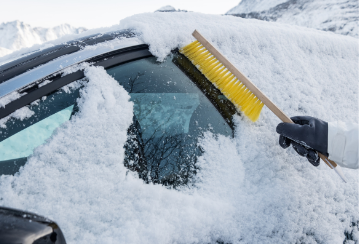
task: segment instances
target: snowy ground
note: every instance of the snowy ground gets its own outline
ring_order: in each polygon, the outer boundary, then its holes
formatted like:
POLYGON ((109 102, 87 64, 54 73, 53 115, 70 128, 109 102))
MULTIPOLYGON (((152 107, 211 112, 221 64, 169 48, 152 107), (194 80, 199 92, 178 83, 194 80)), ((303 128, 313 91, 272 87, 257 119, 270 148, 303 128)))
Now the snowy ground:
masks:
MULTIPOLYGON (((71 121, 65 122, 45 144, 37 148, 25 167, 16 176, 0 176, 0 205, 32 211, 55 220, 61 227, 69 243, 213 243, 217 240, 234 243, 343 243, 345 231, 352 232, 355 240, 359 240, 358 229, 350 227, 352 222, 358 222, 358 171, 342 169, 348 180, 347 184, 342 183, 339 177, 325 165, 315 168, 291 149, 283 150, 277 145, 278 137, 274 129, 279 120, 265 107, 259 120, 254 124, 245 119, 236 117, 236 137, 232 139, 220 136, 217 140, 209 134, 200 142, 206 152, 199 160, 200 171, 195 182, 195 186, 177 191, 158 185, 147 185, 126 169, 122 163, 124 157, 123 146, 126 140, 126 131, 132 120, 133 105, 124 89, 100 68, 85 68, 89 82, 82 91, 80 102, 80 111, 71 121)), ((161 62, 173 48, 180 47, 192 41, 191 32, 196 28, 219 48, 225 55, 284 111, 289 115, 312 115, 327 121, 339 120, 358 122, 358 48, 356 39, 304 28, 225 16, 217 16, 192 13, 153 13, 132 16, 121 21, 120 25, 102 31, 126 28, 134 29, 142 41, 150 45, 150 50, 161 62)))

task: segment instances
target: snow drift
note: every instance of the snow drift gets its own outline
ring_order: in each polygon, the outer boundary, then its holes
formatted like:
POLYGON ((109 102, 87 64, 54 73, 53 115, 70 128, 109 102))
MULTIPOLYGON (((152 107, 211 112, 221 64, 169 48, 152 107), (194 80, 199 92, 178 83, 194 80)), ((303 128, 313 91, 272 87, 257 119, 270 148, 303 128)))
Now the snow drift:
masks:
MULTIPOLYGON (((265 107, 259 120, 254 124, 243 118, 236 117, 236 135, 234 139, 206 134, 200 142, 205 151, 198 164, 200 169, 193 186, 179 190, 169 189, 159 185, 146 185, 123 166, 123 146, 126 140, 126 131, 131 122, 133 109, 127 93, 100 68, 85 68, 89 83, 83 88, 80 100, 80 112, 70 121, 61 126, 45 144, 37 148, 25 167, 16 176, 0 176, 0 205, 14 207, 38 213, 54 220, 61 226, 69 243, 212 243, 219 241, 234 243, 342 243, 346 233, 358 242, 358 229, 352 225, 359 221, 358 206, 358 171, 342 169, 350 182, 346 185, 325 164, 315 168, 291 149, 283 150, 277 145, 278 137, 274 129, 279 120, 265 107)), ((205 36, 285 112, 289 115, 312 115, 327 121, 339 120, 357 122, 358 108, 358 48, 356 39, 299 27, 243 19, 230 16, 219 16, 190 13, 153 13, 132 16, 121 21, 120 25, 107 30, 127 28, 134 29, 140 40, 150 45, 150 50, 160 61, 166 58, 170 50, 185 45, 194 40, 190 33, 196 28, 205 36)))

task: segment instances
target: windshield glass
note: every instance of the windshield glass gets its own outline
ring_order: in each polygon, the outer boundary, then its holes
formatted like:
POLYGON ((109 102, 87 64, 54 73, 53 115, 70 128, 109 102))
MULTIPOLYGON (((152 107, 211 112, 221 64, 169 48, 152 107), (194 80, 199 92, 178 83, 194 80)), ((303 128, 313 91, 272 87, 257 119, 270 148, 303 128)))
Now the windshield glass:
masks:
POLYGON ((231 117, 235 111, 234 107, 229 105, 228 101, 201 75, 185 57, 177 53, 173 53, 163 62, 157 62, 155 57, 146 58, 117 66, 106 70, 131 94, 131 99, 134 103, 134 122, 129 131, 129 139, 126 146, 126 166, 133 170, 138 172, 141 178, 148 182, 167 184, 171 185, 186 184, 189 179, 196 171, 196 159, 202 153, 197 144, 199 138, 207 131, 218 133, 228 136, 232 136, 231 117), (199 89, 201 85, 209 91, 204 93, 199 89))

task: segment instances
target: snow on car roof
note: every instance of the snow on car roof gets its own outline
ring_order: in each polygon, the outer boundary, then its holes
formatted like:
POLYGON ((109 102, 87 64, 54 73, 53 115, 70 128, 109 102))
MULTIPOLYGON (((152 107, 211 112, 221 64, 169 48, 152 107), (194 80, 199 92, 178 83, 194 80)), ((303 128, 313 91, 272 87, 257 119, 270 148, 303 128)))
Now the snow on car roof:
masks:
MULTIPOLYGON (((35 212, 53 219, 61 226, 68 243, 209 243, 219 241, 227 243, 341 243, 344 239, 344 232, 354 232, 352 224, 358 222, 358 171, 343 169, 349 183, 345 184, 325 164, 315 168, 291 149, 284 151, 277 145, 278 137, 274 129, 280 121, 265 107, 259 121, 253 124, 244 118, 235 118, 237 127, 235 139, 220 136, 216 138, 209 133, 200 142, 206 153, 198 159, 199 172, 193 185, 177 190, 158 185, 145 184, 123 166, 123 145, 126 140, 126 132, 132 118, 132 104, 127 93, 100 68, 87 68, 86 75, 90 80, 83 90, 79 101, 80 113, 60 127, 46 143, 38 148, 18 175, 0 177, 0 205, 9 206, 35 212)), ((288 115, 311 115, 327 121, 339 120, 357 122, 358 108, 358 56, 357 39, 294 26, 243 19, 235 17, 176 12, 139 14, 122 20, 117 29, 133 29, 140 40, 149 45, 151 52, 161 61, 169 54, 170 50, 187 44, 194 40, 190 33, 196 28, 204 35, 288 115)))

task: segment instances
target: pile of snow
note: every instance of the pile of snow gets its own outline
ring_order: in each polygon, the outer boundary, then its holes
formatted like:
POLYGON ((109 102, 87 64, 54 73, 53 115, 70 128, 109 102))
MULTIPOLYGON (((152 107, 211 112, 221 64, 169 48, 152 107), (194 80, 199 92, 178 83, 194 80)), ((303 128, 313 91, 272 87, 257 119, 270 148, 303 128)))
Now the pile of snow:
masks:
POLYGON ((16 21, 9 22, 0 24, 0 56, 3 56, 13 51, 18 50, 25 47, 30 47, 36 44, 41 44, 48 41, 54 40, 65 35, 72 34, 78 34, 82 32, 86 31, 86 29, 81 27, 79 28, 72 27, 71 25, 65 24, 51 28, 31 27, 31 26, 20 21, 16 20, 16 21))
POLYGON ((242 0, 239 5, 228 11, 227 14, 238 16, 245 18, 254 18, 269 21, 275 21, 288 24, 298 25, 321 30, 334 32, 338 34, 347 35, 358 37, 358 28, 359 14, 358 16, 359 5, 357 0, 275 0, 242 0))
MULTIPOLYGON (((235 117, 237 129, 234 139, 206 134, 200 143, 206 152, 198 160, 199 172, 192 186, 180 190, 168 189, 159 185, 144 184, 138 177, 123 166, 124 153, 123 146, 126 140, 126 131, 132 120, 133 106, 126 91, 101 68, 85 68, 89 81, 82 91, 79 100, 80 112, 70 121, 64 123, 45 144, 35 149, 34 154, 18 175, 0 177, 0 205, 32 211, 55 220, 61 227, 69 243, 214 243, 219 240, 228 243, 343 243, 345 233, 351 233, 354 240, 359 241, 358 229, 351 224, 359 222, 358 205, 358 173, 354 170, 343 169, 349 183, 343 184, 339 177, 323 163, 317 168, 310 165, 305 158, 300 158, 293 149, 284 150, 279 147, 275 127, 280 121, 265 107, 259 121, 253 124, 244 118, 235 117)), ((309 29, 227 16, 218 16, 190 13, 151 13, 132 16, 121 21, 118 29, 129 28, 134 29, 142 41, 149 44, 151 52, 162 60, 174 49, 187 44, 194 40, 190 33, 196 28, 205 36, 284 111, 289 115, 313 115, 327 121, 339 120, 357 122, 358 106, 358 52, 356 39, 309 29)))

